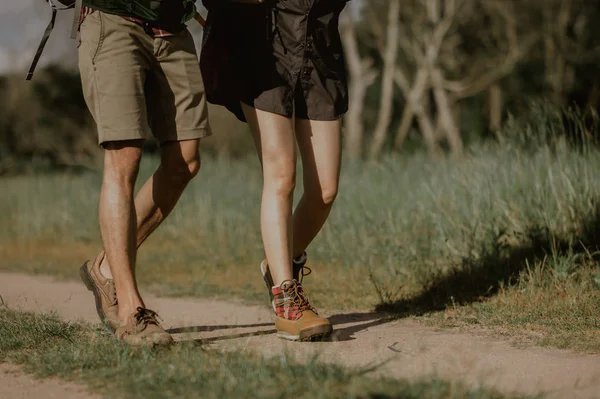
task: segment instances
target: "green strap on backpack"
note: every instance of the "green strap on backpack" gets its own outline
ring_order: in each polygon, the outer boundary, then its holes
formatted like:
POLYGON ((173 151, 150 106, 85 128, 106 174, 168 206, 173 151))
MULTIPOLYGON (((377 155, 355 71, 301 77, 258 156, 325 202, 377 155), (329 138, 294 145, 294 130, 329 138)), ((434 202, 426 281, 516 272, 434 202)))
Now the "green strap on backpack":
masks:
POLYGON ((195 0, 181 0, 177 1, 171 0, 45 0, 50 6, 52 12, 50 21, 44 33, 28 72, 26 80, 31 80, 34 72, 55 24, 57 11, 74 9, 73 22, 71 32, 71 38, 76 38, 78 32, 82 5, 107 13, 129 17, 135 17, 151 24, 170 26, 182 25, 196 15, 195 0))

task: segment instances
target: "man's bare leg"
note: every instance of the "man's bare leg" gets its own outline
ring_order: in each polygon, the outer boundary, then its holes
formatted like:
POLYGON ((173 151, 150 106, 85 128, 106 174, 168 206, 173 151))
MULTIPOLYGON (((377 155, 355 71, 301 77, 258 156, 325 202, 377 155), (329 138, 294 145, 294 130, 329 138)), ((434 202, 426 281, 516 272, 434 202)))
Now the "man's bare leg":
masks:
POLYGON ((298 119, 296 123, 296 136, 301 156, 303 167, 303 179, 304 193, 294 212, 293 237, 294 241, 293 250, 294 257, 300 256, 321 230, 329 215, 338 191, 341 166, 341 121, 313 121, 298 119))
MULTIPOLYGON (((199 140, 189 140, 180 142, 170 142, 164 145, 161 152, 161 164, 153 175, 147 180, 138 193, 135 199, 135 206, 137 231, 136 238, 136 248, 138 248, 165 219, 173 209, 190 181, 196 176, 200 169, 199 140)), ((101 267, 102 274, 108 278, 112 278, 109 260, 105 257, 101 267)))
POLYGON ((105 145, 104 172, 99 204, 99 218, 101 234, 104 248, 111 267, 119 303, 118 316, 122 323, 140 307, 144 306, 137 287, 134 269, 136 257, 136 239, 137 231, 134 198, 134 188, 139 169, 142 153, 142 141, 129 141, 127 142, 112 142, 105 145))

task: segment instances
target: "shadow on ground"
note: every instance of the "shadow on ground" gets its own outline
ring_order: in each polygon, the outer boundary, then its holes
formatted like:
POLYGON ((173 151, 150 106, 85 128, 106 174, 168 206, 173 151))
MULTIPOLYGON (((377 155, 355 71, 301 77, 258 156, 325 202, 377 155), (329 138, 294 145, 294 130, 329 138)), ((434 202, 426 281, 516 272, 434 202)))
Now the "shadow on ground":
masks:
POLYGON ((398 317, 417 316, 430 312, 443 310, 449 306, 470 304, 495 295, 501 287, 513 283, 518 279, 520 272, 533 262, 551 254, 581 253, 598 257, 597 253, 600 248, 600 204, 595 210, 568 239, 558 239, 549 229, 533 228, 516 238, 520 244, 508 246, 503 239, 507 234, 498 234, 489 248, 480 250, 481 255, 477 259, 466 258, 450 273, 436 278, 426 287, 422 293, 416 296, 378 305, 375 310, 393 314, 398 317))
MULTIPOLYGON (((397 316, 381 312, 368 312, 364 313, 359 313, 339 314, 328 317, 334 327, 334 332, 326 341, 338 342, 354 340, 354 334, 372 327, 384 324, 397 319, 397 316), (349 326, 345 327, 342 326, 349 324, 349 326)), ((227 330, 253 328, 253 331, 205 338, 198 338, 182 339, 182 341, 194 341, 198 343, 206 343, 275 334, 277 332, 273 329, 261 330, 255 330, 255 328, 271 327, 274 323, 257 323, 259 324, 202 326, 192 326, 188 327, 174 328, 167 330, 170 334, 180 334, 204 332, 211 332, 221 330, 227 330)))
POLYGON ((234 325, 220 325, 198 326, 191 326, 175 328, 168 329, 167 332, 170 334, 191 333, 206 332, 210 332, 220 330, 231 329, 252 328, 272 326, 272 323, 258 323, 256 324, 234 325))

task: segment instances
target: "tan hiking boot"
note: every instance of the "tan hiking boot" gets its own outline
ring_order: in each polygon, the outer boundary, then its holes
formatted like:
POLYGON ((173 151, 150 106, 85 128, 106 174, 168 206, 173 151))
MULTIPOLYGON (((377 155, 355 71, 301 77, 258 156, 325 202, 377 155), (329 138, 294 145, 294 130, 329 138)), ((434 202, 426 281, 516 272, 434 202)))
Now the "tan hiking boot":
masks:
POLYGON ((120 325, 118 317, 118 303, 114 281, 103 276, 100 270, 100 266, 105 256, 105 252, 103 251, 92 261, 88 261, 83 264, 80 269, 80 275, 83 282, 86 286, 93 294, 95 298, 96 310, 102 322, 114 332, 120 325))
POLYGON ((278 287, 273 287, 272 290, 277 318, 275 325, 278 337, 285 339, 296 341, 309 341, 321 339, 331 334, 333 329, 331 323, 326 319, 318 316, 317 311, 310 304, 301 284, 293 280, 286 280, 278 287))
MULTIPOLYGON (((313 272, 310 268, 306 267, 307 257, 306 251, 303 254, 296 258, 294 258, 292 263, 293 271, 292 270, 293 279, 298 282, 303 283, 304 277, 309 275, 313 272)), ((271 291, 274 286, 273 278, 269 269, 267 260, 265 259, 260 266, 263 279, 267 287, 269 293, 270 299, 275 309, 273 292, 271 291)))
POLYGON ((171 336, 162 328, 157 320, 158 316, 156 312, 144 308, 138 307, 136 312, 128 317, 125 323, 121 323, 121 326, 116 330, 115 334, 116 338, 123 341, 128 344, 138 346, 146 345, 151 346, 166 346, 170 345, 174 342, 171 336))

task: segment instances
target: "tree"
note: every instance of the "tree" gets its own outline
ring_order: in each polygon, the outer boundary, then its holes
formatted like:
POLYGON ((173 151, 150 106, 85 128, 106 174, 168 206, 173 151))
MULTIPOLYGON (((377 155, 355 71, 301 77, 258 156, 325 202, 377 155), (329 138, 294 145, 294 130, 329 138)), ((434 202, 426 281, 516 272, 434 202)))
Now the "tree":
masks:
POLYGON ((415 0, 410 2, 413 7, 405 9, 401 46, 405 62, 398 67, 396 82, 406 97, 408 105, 395 141, 395 148, 400 149, 408 132, 409 122, 415 116, 420 120, 419 124, 432 154, 438 154, 437 142, 445 139, 454 155, 461 156, 463 145, 456 114, 454 110, 460 100, 475 96, 489 89, 506 75, 510 74, 536 41, 536 35, 519 32, 516 17, 517 13, 513 3, 497 0, 415 0), (428 100, 431 95, 434 106, 424 112, 425 104, 428 100), (433 138, 431 131, 432 119, 436 120, 433 138))
POLYGON ((379 117, 373 136, 371 147, 369 154, 370 158, 377 158, 380 154, 388 134, 392 119, 394 90, 394 79, 396 67, 399 43, 399 35, 400 31, 399 26, 400 4, 400 0, 389 0, 388 17, 385 42, 383 53, 383 63, 382 86, 379 117))
POLYGON ((346 149, 349 156, 356 159, 362 157, 364 129, 364 122, 363 118, 366 94, 368 89, 374 82, 378 74, 373 68, 374 60, 369 57, 363 57, 360 53, 356 30, 356 22, 350 15, 341 23, 341 33, 350 76, 349 89, 349 110, 346 116, 345 130, 346 144, 346 149))
POLYGON ((373 42, 356 37, 355 21, 347 22, 342 32, 350 68, 352 102, 347 120, 348 151, 355 156, 360 156, 364 143, 363 123, 359 120, 364 110, 366 90, 372 86, 375 75, 373 68, 381 72, 381 93, 378 104, 377 121, 368 152, 369 159, 377 159, 391 135, 390 130, 394 116, 400 116, 399 127, 394 139, 394 149, 401 149, 415 121, 431 156, 441 155, 441 143, 446 142, 454 155, 461 156, 464 146, 459 126, 460 104, 461 100, 489 92, 490 127, 498 128, 503 114, 502 87, 498 83, 515 69, 538 39, 538 35, 526 25, 522 26, 516 3, 496 0, 392 0, 385 2, 371 0, 366 2, 365 23, 373 42), (394 109, 395 85, 402 95, 403 109, 399 112, 394 109), (360 54, 359 40, 376 55, 366 56, 360 54))

